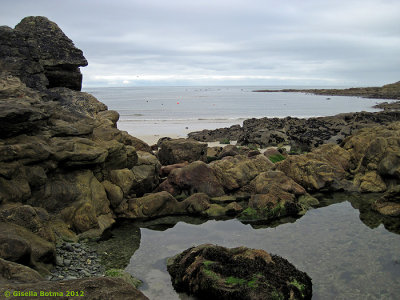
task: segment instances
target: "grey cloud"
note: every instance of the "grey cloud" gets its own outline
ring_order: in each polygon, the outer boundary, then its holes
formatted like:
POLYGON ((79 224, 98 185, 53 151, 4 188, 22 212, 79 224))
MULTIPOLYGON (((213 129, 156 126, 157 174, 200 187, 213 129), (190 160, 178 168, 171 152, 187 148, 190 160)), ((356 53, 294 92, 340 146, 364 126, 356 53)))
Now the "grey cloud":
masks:
POLYGON ((84 53, 90 64, 84 71, 84 85, 121 84, 121 78, 131 78, 131 84, 152 84, 156 82, 163 84, 181 83, 194 84, 202 84, 206 82, 245 84, 253 83, 266 85, 287 80, 288 84, 301 84, 378 85, 399 80, 400 62, 397 58, 400 50, 400 2, 392 0, 332 0, 328 1, 308 0, 303 1, 233 0, 208 0, 198 1, 176 0, 129 0, 84 0, 57 1, 51 0, 3 0, 0 15, 3 24, 13 27, 23 17, 29 15, 44 15, 56 22, 84 53))

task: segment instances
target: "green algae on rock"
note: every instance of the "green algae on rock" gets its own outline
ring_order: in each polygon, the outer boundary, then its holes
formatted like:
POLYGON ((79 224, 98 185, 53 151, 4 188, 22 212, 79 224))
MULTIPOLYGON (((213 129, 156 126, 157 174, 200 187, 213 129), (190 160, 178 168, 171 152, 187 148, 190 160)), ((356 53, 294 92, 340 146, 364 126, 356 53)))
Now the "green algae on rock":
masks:
POLYGON ((239 247, 230 249, 215 245, 203 244, 189 249, 167 260, 167 268, 172 278, 172 283, 177 292, 185 292, 196 296, 217 299, 311 299, 312 293, 312 287, 311 278, 305 273, 298 270, 285 259, 275 255, 271 255, 263 250, 251 249, 244 247, 239 247))

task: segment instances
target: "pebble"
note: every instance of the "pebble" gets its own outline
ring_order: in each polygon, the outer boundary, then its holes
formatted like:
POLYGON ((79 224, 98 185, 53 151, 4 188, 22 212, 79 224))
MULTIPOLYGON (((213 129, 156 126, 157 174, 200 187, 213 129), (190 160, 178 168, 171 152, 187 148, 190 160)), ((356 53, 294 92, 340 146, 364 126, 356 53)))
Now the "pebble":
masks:
POLYGON ((56 264, 47 279, 52 281, 61 280, 68 280, 87 277, 104 276, 105 269, 101 264, 96 251, 91 249, 83 243, 63 243, 56 246, 56 264))

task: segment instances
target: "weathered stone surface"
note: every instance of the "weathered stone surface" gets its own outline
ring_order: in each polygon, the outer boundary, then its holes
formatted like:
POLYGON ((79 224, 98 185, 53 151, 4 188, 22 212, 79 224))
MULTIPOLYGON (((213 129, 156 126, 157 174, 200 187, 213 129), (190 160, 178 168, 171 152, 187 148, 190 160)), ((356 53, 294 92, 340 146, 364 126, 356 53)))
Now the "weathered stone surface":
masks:
POLYGON ((249 183, 250 189, 255 194, 265 194, 269 193, 271 189, 276 188, 282 189, 282 190, 297 196, 306 194, 306 192, 304 188, 298 184, 292 179, 287 176, 283 172, 270 170, 266 172, 261 173, 253 180, 249 183))
POLYGON ((185 292, 201 298, 216 299, 312 299, 312 287, 311 278, 305 273, 298 270, 285 259, 275 255, 271 255, 264 251, 242 247, 230 249, 210 244, 204 244, 199 246, 190 248, 178 255, 169 259, 167 263, 167 268, 172 278, 172 283, 177 292, 185 292))
POLYGON ((20 77, 22 81, 30 87, 40 89, 62 86, 77 90, 81 89, 82 76, 79 70, 79 66, 86 66, 87 62, 83 55, 81 50, 75 48, 71 40, 67 38, 58 26, 44 17, 26 17, 13 30, 5 26, 1 27, 1 42, 0 47, 1 69, 8 72, 12 75, 20 77))
POLYGON ((26 17, 15 27, 15 31, 19 32, 28 43, 29 46, 37 48, 39 63, 43 68, 45 75, 48 81, 48 87, 67 87, 76 90, 81 90, 82 75, 79 70, 79 66, 86 66, 87 62, 83 55, 82 51, 76 48, 73 43, 61 30, 55 23, 50 21, 44 17, 26 17))
POLYGON ((292 179, 288 177, 281 171, 268 171, 260 174, 244 189, 250 191, 252 195, 249 201, 248 208, 241 214, 240 219, 248 221, 257 220, 269 220, 286 216, 296 216, 310 206, 302 205, 298 202, 299 197, 307 194, 304 188, 298 184, 292 179))
POLYGON ((106 149, 99 147, 96 143, 89 139, 85 138, 73 137, 63 138, 53 138, 52 141, 53 147, 55 150, 54 154, 54 158, 62 165, 66 167, 77 166, 94 165, 102 163, 106 160, 108 153, 106 149))
POLYGON ((0 288, 0 295, 7 291, 11 291, 11 296, 7 299, 20 299, 20 296, 13 296, 13 291, 17 291, 25 293, 30 293, 33 297, 36 292, 38 296, 41 290, 45 293, 53 293, 48 296, 39 297, 42 299, 53 299, 57 296, 57 299, 71 299, 67 295, 67 291, 78 291, 78 294, 85 299, 93 300, 102 299, 125 300, 149 300, 141 292, 120 278, 98 277, 93 278, 75 279, 75 280, 52 282, 48 281, 41 281, 40 284, 36 283, 20 283, 22 284, 9 283, 3 284, 0 288), (55 294, 56 291, 63 294, 62 296, 55 294))
POLYGON ((121 202, 122 202, 124 195, 122 189, 118 186, 114 184, 113 184, 109 181, 105 180, 107 181, 103 181, 102 183, 107 194, 107 197, 110 201, 111 206, 114 208, 118 207, 121 202))
POLYGON ((331 144, 327 144, 321 146, 310 153, 299 155, 290 156, 277 164, 277 168, 303 187, 307 189, 307 191, 319 191, 324 190, 328 191, 345 190, 351 190, 352 186, 348 180, 346 179, 350 156, 348 152, 339 146, 331 144))
POLYGON ((167 192, 163 191, 164 192, 154 193, 143 197, 131 199, 127 201, 127 208, 123 205, 118 212, 120 217, 129 218, 139 218, 158 217, 168 215, 179 214, 183 214, 185 211, 185 205, 182 203, 177 201, 172 195, 167 192))
POLYGON ((389 110, 381 112, 373 113, 367 112, 347 113, 334 116, 303 119, 290 117, 282 118, 273 118, 249 119, 244 121, 242 127, 234 128, 222 128, 214 130, 205 130, 198 132, 189 133, 189 137, 204 142, 217 141, 223 138, 228 138, 232 135, 237 136, 238 144, 243 145, 255 144, 264 147, 286 145, 290 145, 292 151, 300 152, 309 151, 327 142, 342 143, 343 139, 354 133, 361 128, 370 127, 376 124, 387 124, 399 120, 400 116, 400 111, 396 110, 389 110))
POLYGON ((161 168, 161 176, 168 176, 171 172, 172 170, 176 169, 181 168, 188 165, 190 163, 186 162, 182 162, 184 163, 179 163, 171 165, 163 166, 161 168))
POLYGON ((46 263, 52 263, 55 259, 55 245, 43 239, 24 228, 20 226, 8 223, 0 222, 0 258, 16 262, 27 265, 33 263, 39 262, 46 263))
POLYGON ((74 171, 64 174, 56 174, 49 178, 48 182, 44 185, 30 201, 33 206, 41 206, 45 208, 51 213, 59 213, 67 223, 80 233, 90 229, 99 227, 99 216, 110 214, 110 204, 103 186, 96 178, 91 170, 83 170, 81 171, 74 171), (62 203, 58 199, 63 199, 62 203))
MULTIPOLYGON (((27 88, 25 84, 21 82, 19 78, 2 74, 0 77, 0 121, 2 125, 0 128, 0 138, 14 136, 20 133, 28 133, 33 131, 44 124, 50 115, 46 110, 47 105, 41 103, 39 95, 31 89, 27 88)), ((2 62, 1 57, 1 49, 0 52, 0 67, 2 62)))
POLYGON ((169 174, 168 179, 158 188, 161 190, 170 190, 174 195, 178 195, 183 192, 187 195, 191 195, 197 193, 205 193, 210 196, 220 196, 225 194, 223 187, 213 171, 212 167, 200 161, 196 161, 182 168, 176 169, 169 174))
POLYGON ((160 180, 161 165, 157 158, 153 155, 147 152, 141 151, 137 151, 138 158, 137 165, 132 168, 131 170, 134 175, 134 179, 132 189, 136 195, 140 196, 146 193, 152 192, 158 185, 160 180))
MULTIPOLYGON (((235 157, 229 156, 224 158, 224 159, 210 163, 210 167, 214 172, 219 181, 226 191, 230 191, 238 189, 249 183, 253 179, 262 172, 268 171, 273 167, 273 163, 268 160, 267 158, 262 155, 255 156, 250 158, 240 155, 233 156, 235 157)), ((221 196, 219 195, 209 195, 212 196, 221 196)))
POLYGON ((28 205, 12 204, 14 205, 6 205, 0 206, 0 222, 5 222, 15 224, 23 227, 29 230, 33 233, 46 240, 50 242, 55 242, 55 237, 53 231, 49 227, 49 215, 45 209, 37 207, 33 207, 28 205))
POLYGON ((211 204, 208 209, 202 212, 202 215, 209 217, 214 218, 229 216, 236 216, 244 209, 237 203, 235 201, 224 206, 217 204, 211 204))
POLYGON ((135 176, 131 170, 127 169, 122 169, 120 170, 114 170, 110 171, 110 181, 121 188, 125 196, 129 195, 129 193, 133 185, 135 178, 135 176))
POLYGON ((239 154, 239 150, 236 146, 232 145, 226 145, 221 151, 218 155, 219 160, 220 159, 227 156, 234 156, 239 154))
POLYGON ((65 87, 60 87, 56 88, 49 89, 48 93, 53 97, 54 101, 56 101, 64 108, 74 114, 79 113, 87 117, 95 118, 97 114, 102 113, 99 117, 104 117, 108 115, 106 114, 112 115, 112 119, 116 118, 118 120, 119 116, 120 115, 116 116, 114 111, 108 111, 106 105, 95 98, 94 96, 84 92, 75 91, 65 87))
POLYGON ((210 199, 208 195, 204 193, 197 193, 190 196, 183 201, 185 204, 187 213, 195 215, 200 214, 205 211, 210 207, 210 199))
POLYGON ((360 188, 361 192, 381 192, 386 190, 389 183, 393 181, 400 184, 400 122, 395 122, 385 126, 377 126, 369 128, 365 128, 348 138, 343 143, 343 148, 349 152, 350 156, 350 172, 355 176, 354 181, 360 188))
POLYGON ((203 161, 207 161, 207 144, 196 142, 198 141, 183 139, 173 139, 162 142, 161 147, 158 153, 158 157, 162 165, 168 165, 185 162, 203 161))
POLYGON ((135 147, 136 150, 152 153, 151 147, 148 144, 141 140, 128 134, 126 131, 121 131, 121 141, 123 144, 135 147))
POLYGON ((400 185, 398 185, 391 188, 385 192, 383 196, 373 203, 372 208, 380 213, 384 215, 395 217, 399 217, 400 215, 400 185))
POLYGON ((8 283, 31 283, 41 281, 45 280, 38 272, 30 268, 20 264, 5 260, 0 257, 0 285, 8 283))

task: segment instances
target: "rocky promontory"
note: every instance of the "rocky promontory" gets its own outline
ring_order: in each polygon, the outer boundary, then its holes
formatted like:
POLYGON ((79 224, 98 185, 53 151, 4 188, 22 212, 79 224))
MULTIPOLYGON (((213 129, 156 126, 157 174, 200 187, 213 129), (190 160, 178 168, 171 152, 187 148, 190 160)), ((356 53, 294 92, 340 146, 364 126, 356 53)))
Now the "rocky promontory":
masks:
POLYGON ((385 99, 400 99, 400 81, 395 83, 383 85, 382 87, 366 87, 358 88, 336 89, 294 89, 272 90, 256 90, 253 92, 294 92, 309 93, 318 95, 337 96, 354 96, 366 98, 385 99))

